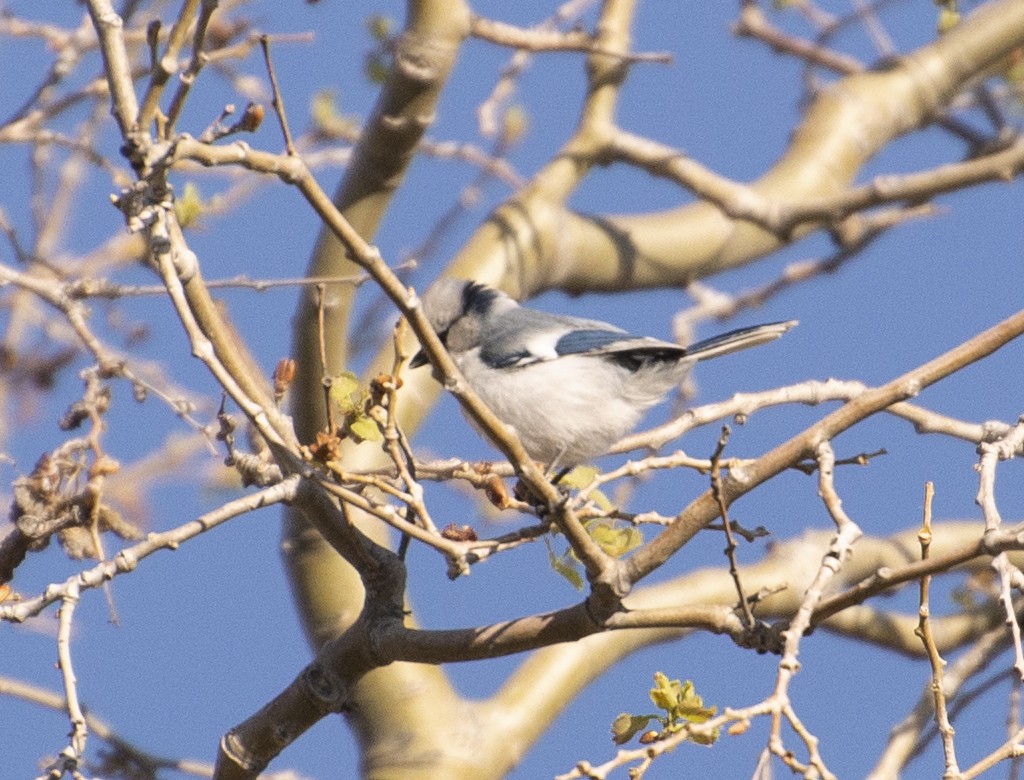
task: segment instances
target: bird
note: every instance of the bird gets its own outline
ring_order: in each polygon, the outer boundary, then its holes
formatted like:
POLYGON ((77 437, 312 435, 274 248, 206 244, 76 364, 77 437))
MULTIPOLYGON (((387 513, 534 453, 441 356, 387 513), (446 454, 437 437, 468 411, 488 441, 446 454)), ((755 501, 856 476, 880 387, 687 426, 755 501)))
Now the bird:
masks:
MULTIPOLYGON (((422 311, 472 389, 500 420, 514 429, 528 455, 554 471, 587 463, 607 452, 611 445, 635 428, 645 413, 683 380, 692 366, 699 361, 773 341, 795 325, 796 321, 775 322, 731 331, 685 347, 648 336, 637 336, 607 322, 555 314, 524 307, 501 290, 475 281, 445 277, 434 283, 422 296, 422 311)), ((430 362, 422 349, 409 363, 414 368, 430 362)))

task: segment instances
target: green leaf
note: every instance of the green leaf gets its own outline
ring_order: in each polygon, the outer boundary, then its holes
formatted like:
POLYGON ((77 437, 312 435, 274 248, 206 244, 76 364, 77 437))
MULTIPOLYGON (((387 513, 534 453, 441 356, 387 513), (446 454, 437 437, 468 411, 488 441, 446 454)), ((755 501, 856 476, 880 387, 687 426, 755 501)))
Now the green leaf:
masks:
POLYGON ((940 11, 937 23, 937 32, 941 35, 948 32, 959 25, 961 18, 960 13, 955 9, 947 8, 943 7, 940 11))
POLYGON ((711 719, 717 713, 717 707, 705 707, 701 696, 697 695, 691 681, 686 681, 683 688, 681 697, 674 714, 692 723, 703 723, 711 719))
POLYGON ((650 690, 650 697, 654 704, 665 712, 672 723, 683 720, 693 723, 704 723, 716 714, 717 707, 704 707, 702 697, 698 695, 692 682, 688 680, 682 684, 679 679, 669 680, 667 676, 660 672, 655 672, 655 687, 650 690))
POLYGON ((547 547, 549 562, 553 570, 562 576, 570 582, 576 590, 582 590, 584 585, 583 578, 580 573, 575 558, 568 554, 560 556, 555 553, 550 541, 545 536, 545 543, 547 547))
POLYGON ((340 119, 340 113, 337 101, 337 93, 333 90, 326 89, 315 92, 310 102, 310 114, 313 121, 317 126, 329 126, 340 119))
POLYGON ((607 554, 617 558, 624 555, 642 544, 643 538, 639 530, 633 526, 610 520, 599 519, 589 522, 586 526, 589 535, 602 549, 607 554))
POLYGON ((613 722, 611 728, 612 739, 614 744, 619 745, 625 744, 635 737, 641 730, 645 729, 652 720, 658 720, 657 716, 651 715, 633 715, 629 713, 620 713, 613 722))
POLYGON ((394 27, 394 22, 391 18, 381 14, 373 14, 367 19, 366 26, 372 38, 380 42, 385 41, 391 34, 394 27))
POLYGON ((344 413, 348 415, 357 410, 361 411, 362 401, 362 394, 358 392, 360 388, 358 379, 354 373, 346 371, 332 378, 329 393, 330 400, 344 413))
POLYGON ((348 429, 351 434, 357 439, 357 443, 364 441, 371 441, 375 442, 383 440, 383 436, 377 424, 369 417, 364 415, 357 418, 349 424, 348 429))
POLYGON ((359 377, 353 372, 349 371, 345 371, 334 377, 332 381, 334 388, 338 388, 340 392, 351 394, 359 390, 359 377))
POLYGON ((181 195, 175 199, 174 205, 177 221, 183 229, 195 227, 198 223, 207 205, 203 200, 198 186, 192 182, 186 182, 181 195))
POLYGON ((614 508, 611 502, 604 493, 602 490, 594 490, 590 495, 590 500, 594 502, 600 509, 607 512, 611 512, 614 508))
POLYGON ((312 97, 310 104, 310 116, 314 127, 316 131, 328 137, 345 139, 354 137, 358 132, 360 123, 358 117, 343 115, 340 110, 336 91, 330 90, 321 90, 312 97))
POLYGON ((720 729, 716 729, 709 733, 691 733, 688 738, 691 741, 697 744, 708 746, 713 745, 720 738, 720 729))
POLYGON ((503 119, 502 134, 504 143, 510 146, 516 143, 524 136, 528 129, 529 125, 529 116, 527 110, 521 105, 516 104, 509 107, 505 113, 503 119))
MULTIPOLYGON (((585 465, 576 467, 560 480, 559 484, 571 489, 579 490, 590 484, 596 476, 601 473, 597 467, 590 465, 585 465)), ((605 511, 611 511, 613 507, 605 494, 599 490, 594 490, 590 495, 590 499, 601 509, 605 511)))
POLYGON ((565 476, 558 483, 572 489, 581 489, 590 483, 600 472, 597 467, 590 465, 582 465, 574 468, 565 476))
POLYGON ((364 67, 365 75, 368 81, 372 84, 378 85, 383 84, 386 80, 390 71, 390 61, 388 57, 379 53, 372 53, 366 56, 364 67))
POLYGON ((649 694, 652 701, 658 708, 663 710, 667 713, 671 713, 675 706, 678 700, 681 685, 679 680, 670 681, 664 673, 660 672, 655 672, 654 677, 655 683, 655 687, 650 690, 649 694))

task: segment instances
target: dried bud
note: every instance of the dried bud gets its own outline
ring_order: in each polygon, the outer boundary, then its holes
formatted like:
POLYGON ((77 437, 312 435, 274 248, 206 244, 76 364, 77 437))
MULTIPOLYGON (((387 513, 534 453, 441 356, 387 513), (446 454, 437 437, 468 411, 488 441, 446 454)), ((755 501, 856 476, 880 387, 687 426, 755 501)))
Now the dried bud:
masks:
POLYGON ((380 404, 382 400, 393 386, 393 377, 386 374, 378 374, 370 380, 369 385, 371 404, 380 404))
POLYGON ((91 531, 83 527, 74 526, 63 528, 56 533, 67 556, 74 560, 79 560, 99 557, 91 531))
POLYGON ((102 455, 94 462, 89 470, 89 475, 90 479, 97 477, 103 477, 115 474, 120 471, 120 465, 118 461, 106 455, 102 455))
POLYGON ((98 506, 97 516, 101 529, 113 532, 124 540, 140 540, 143 536, 142 531, 127 520, 116 510, 106 504, 98 506))
POLYGON ((371 380, 371 391, 378 393, 388 392, 399 389, 403 386, 403 382, 401 378, 388 374, 379 374, 371 380))
POLYGON ((326 463, 337 459, 340 454, 341 441, 336 435, 318 431, 315 441, 310 447, 310 451, 313 458, 316 462, 326 463))
MULTIPOLYGON (((100 379, 120 378, 124 373, 124 360, 106 360, 100 363, 98 375, 100 379)), ((109 390, 108 392, 108 401, 109 399, 109 390)))
POLYGON ((467 525, 457 526, 453 523, 443 528, 441 532, 442 537, 449 540, 461 542, 466 542, 477 541, 478 537, 474 529, 467 525))
POLYGON ((58 423, 59 428, 63 431, 70 431, 79 428, 83 422, 89 418, 89 413, 87 407, 83 402, 79 401, 72 404, 64 414, 58 423))

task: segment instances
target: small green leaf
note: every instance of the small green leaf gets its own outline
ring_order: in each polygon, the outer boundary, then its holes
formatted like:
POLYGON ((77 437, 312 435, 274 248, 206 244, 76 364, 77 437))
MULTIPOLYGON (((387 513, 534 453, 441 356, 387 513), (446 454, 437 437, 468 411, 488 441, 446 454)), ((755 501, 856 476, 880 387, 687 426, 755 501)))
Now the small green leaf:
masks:
POLYGON ((594 502, 602 511, 611 512, 614 508, 611 502, 603 492, 599 490, 594 490, 590 495, 590 500, 594 502))
POLYGON ((357 443, 364 441, 381 441, 383 436, 377 424, 368 416, 360 416, 350 423, 348 427, 349 432, 357 439, 357 443))
POLYGON ((679 680, 670 681, 664 673, 660 672, 655 672, 654 677, 655 683, 655 687, 651 689, 649 694, 652 701, 658 708, 663 710, 667 713, 671 713, 675 706, 678 700, 681 685, 679 680))
POLYGON ((947 33, 956 27, 960 22, 961 17, 959 12, 954 8, 947 8, 945 7, 940 10, 937 23, 937 32, 941 35, 947 33))
POLYGON ((589 535, 602 549, 607 554, 617 558, 624 555, 642 544, 643 538, 639 530, 633 526, 610 520, 599 519, 589 522, 586 527, 589 535))
POLYGON ((691 733, 689 736, 689 740, 697 744, 708 746, 713 745, 720 738, 720 729, 716 729, 709 733, 691 733))
POLYGON ((679 702, 674 714, 692 723, 703 723, 711 719, 717 713, 717 707, 705 707, 701 696, 697 695, 691 681, 685 681, 679 702))
MULTIPOLYGON (((590 484, 601 472, 597 467, 590 465, 583 465, 575 468, 559 481, 561 485, 571 489, 579 490, 590 484)), ((590 493, 589 500, 594 502, 601 510, 610 512, 613 508, 612 504, 603 492, 595 489, 590 493)))
POLYGON ((360 121, 357 117, 343 115, 340 110, 337 94, 334 90, 321 90, 312 97, 310 104, 310 116, 316 131, 328 137, 345 139, 354 137, 358 133, 360 121))
POLYGON ((350 371, 345 371, 334 377, 332 381, 332 386, 345 394, 351 394, 359 390, 359 379, 355 373, 350 371))
POLYGON ((394 21, 389 17, 379 14, 373 14, 367 19, 366 26, 372 38, 380 42, 384 41, 391 35, 394 25, 394 21))
POLYGON ((545 537, 549 559, 549 563, 553 570, 562 576, 570 582, 576 590, 582 590, 584 585, 583 577, 581 576, 576 559, 568 553, 564 555, 560 556, 555 553, 550 541, 545 537))
POLYGON ((503 142, 508 146, 513 145, 521 139, 527 131, 529 126, 529 116, 526 109, 521 105, 512 105, 506 111, 503 117, 502 138, 503 142))
POLYGON ((330 399, 346 416, 361 410, 363 400, 359 391, 359 381, 354 373, 347 371, 332 377, 329 393, 330 399))
POLYGON ((387 79, 390 69, 390 62, 388 57, 380 53, 375 52, 367 55, 364 66, 365 76, 370 83, 378 85, 383 84, 387 79))
POLYGON ((198 223, 207 205, 202 198, 198 186, 192 182, 186 182, 181 195, 175 199, 175 212, 177 220, 183 229, 195 227, 198 223))
POLYGON ((590 465, 582 465, 574 468, 558 482, 560 484, 571 489, 581 489, 591 483, 600 472, 597 467, 590 465))
POLYGON ((671 724, 683 720, 693 723, 704 723, 716 714, 717 707, 704 707, 702 697, 697 694, 691 681, 670 680, 662 672, 655 672, 655 687, 650 690, 650 697, 654 704, 665 712, 671 724))
POLYGON ((633 715, 629 713, 621 713, 613 722, 611 728, 612 739, 614 744, 619 745, 625 744, 634 738, 641 730, 645 729, 652 720, 656 720, 658 716, 650 715, 633 715))

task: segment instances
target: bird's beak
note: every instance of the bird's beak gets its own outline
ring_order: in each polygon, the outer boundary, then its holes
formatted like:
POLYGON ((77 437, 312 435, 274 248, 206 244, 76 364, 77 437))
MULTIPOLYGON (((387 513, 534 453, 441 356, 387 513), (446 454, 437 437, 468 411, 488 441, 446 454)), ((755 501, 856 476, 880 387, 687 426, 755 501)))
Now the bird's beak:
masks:
POLYGON ((429 360, 425 352, 421 348, 412 358, 409 364, 409 368, 417 368, 428 364, 429 360))

